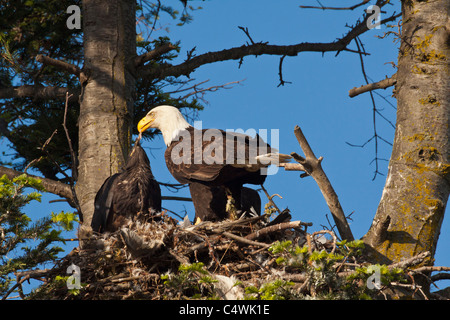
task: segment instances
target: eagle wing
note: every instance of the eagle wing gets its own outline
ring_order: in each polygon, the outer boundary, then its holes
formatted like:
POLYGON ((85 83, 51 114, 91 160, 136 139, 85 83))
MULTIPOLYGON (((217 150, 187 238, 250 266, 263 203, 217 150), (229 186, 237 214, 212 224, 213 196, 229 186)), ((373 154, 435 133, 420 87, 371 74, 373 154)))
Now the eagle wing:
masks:
POLYGON ((94 203, 95 207, 93 216, 91 224, 92 229, 97 232, 104 232, 108 218, 113 213, 111 209, 113 204, 114 192, 111 191, 115 189, 113 186, 117 184, 117 179, 120 174, 118 173, 113 175, 106 179, 97 193, 95 199, 94 203))
POLYGON ((237 177, 260 170, 261 165, 257 160, 258 155, 267 153, 272 151, 269 145, 262 140, 258 135, 254 138, 244 134, 224 131, 217 129, 204 129, 201 131, 191 128, 186 130, 187 135, 180 136, 179 141, 174 141, 166 150, 165 155, 166 165, 173 176, 181 183, 188 183, 194 181, 202 181, 209 182, 217 179, 220 174, 224 172, 228 175, 233 175, 237 177), (187 136, 190 140, 185 140, 187 136))

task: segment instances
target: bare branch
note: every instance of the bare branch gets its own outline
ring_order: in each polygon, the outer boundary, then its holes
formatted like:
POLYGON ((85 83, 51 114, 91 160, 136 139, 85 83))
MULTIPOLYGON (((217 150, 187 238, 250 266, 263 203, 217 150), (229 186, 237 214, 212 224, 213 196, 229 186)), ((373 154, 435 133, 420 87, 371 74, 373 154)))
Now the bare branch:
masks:
POLYGON ((71 101, 77 99, 80 94, 80 90, 71 90, 67 88, 57 87, 48 87, 37 85, 25 85, 23 86, 18 86, 6 88, 0 88, 0 99, 2 99, 32 97, 35 99, 64 99, 67 91, 72 95, 71 101))
POLYGON ((284 86, 285 83, 287 83, 291 84, 293 82, 285 81, 283 78, 282 71, 282 67, 284 59, 286 56, 287 55, 283 55, 280 59, 279 66, 279 78, 280 82, 278 86, 278 87, 283 86, 284 86))
POLYGON ((195 98, 199 99, 207 103, 207 102, 204 97, 207 92, 215 92, 219 90, 220 89, 228 89, 232 88, 232 85, 239 84, 245 80, 239 80, 226 83, 221 85, 213 86, 212 86, 205 88, 200 87, 200 84, 201 85, 209 81, 210 80, 205 80, 188 88, 184 88, 177 90, 171 93, 176 93, 190 90, 192 91, 188 93, 183 96, 178 98, 180 100, 185 100, 189 97, 191 96, 195 96, 195 98))
POLYGON ((295 126, 294 133, 306 158, 301 157, 295 153, 291 153, 295 160, 301 164, 308 174, 312 176, 321 190, 322 195, 323 195, 332 215, 339 233, 343 239, 350 241, 354 240, 354 238, 340 203, 338 197, 325 173, 322 168, 321 163, 323 159, 322 157, 316 158, 316 157, 309 144, 302 132, 299 126, 295 126))
POLYGON ((75 182, 78 178, 77 159, 75 152, 74 153, 72 142, 66 124, 67 117, 68 103, 70 96, 68 92, 66 94, 65 108, 64 113, 63 126, 66 136, 69 147, 71 158, 72 166, 71 170, 70 185, 72 193, 72 198, 76 208, 81 222, 83 222, 83 217, 81 209, 76 193, 75 186, 75 182))
POLYGON ((305 167, 302 164, 298 163, 279 163, 278 165, 279 167, 283 167, 286 171, 306 171, 305 167))
POLYGON ((65 132, 68 143, 71 156, 72 166, 72 178, 71 180, 73 185, 75 180, 76 181, 78 176, 77 165, 77 158, 75 153, 73 149, 72 142, 66 125, 68 106, 68 102, 71 96, 67 91, 66 96, 63 124, 62 123, 65 132))
POLYGON ((263 191, 266 195, 268 199, 270 204, 277 210, 280 215, 282 212, 278 207, 273 200, 273 197, 276 195, 280 197, 281 199, 281 196, 277 194, 271 195, 273 196, 269 195, 269 194, 262 184, 260 186, 263 191))
POLYGON ((177 47, 170 43, 167 43, 141 55, 136 57, 134 63, 135 63, 135 67, 138 67, 142 65, 146 62, 156 58, 162 55, 173 50, 177 49, 177 47))
POLYGON ((312 9, 331 10, 353 10, 363 5, 368 3, 371 0, 363 0, 363 1, 359 3, 352 6, 344 7, 329 7, 323 6, 319 1, 320 6, 299 6, 300 8, 305 9, 312 9))
POLYGON ((162 200, 168 200, 181 201, 185 201, 189 202, 192 201, 192 198, 187 197, 171 196, 161 196, 162 200))
POLYGON ((221 234, 227 237, 242 243, 249 245, 253 245, 261 247, 267 248, 271 246, 271 244, 268 244, 251 240, 245 238, 240 236, 238 236, 230 232, 224 231, 221 234))
MULTIPOLYGON (((382 116, 385 120, 389 122, 392 127, 395 128, 395 126, 383 116, 380 113, 376 106, 374 96, 372 91, 368 91, 371 99, 372 105, 372 111, 373 129, 374 133, 371 139, 368 140, 364 145, 373 139, 374 141, 375 156, 374 160, 375 164, 375 169, 374 176, 372 180, 376 179, 377 175, 383 175, 379 170, 379 162, 380 158, 378 156, 378 144, 379 140, 383 141, 390 144, 387 140, 383 139, 377 132, 377 128, 376 117, 377 114, 382 116)), ((364 79, 367 85, 369 85, 369 81, 365 69, 364 59, 362 54, 359 54, 361 69, 364 79)), ((354 39, 359 52, 360 51, 365 52, 364 46, 362 42, 358 36, 354 39)))
POLYGON ((301 226, 312 226, 312 223, 307 223, 300 221, 294 221, 290 222, 285 222, 269 226, 256 231, 244 237, 247 239, 252 240, 259 238, 264 235, 282 230, 295 228, 299 228, 301 226))
MULTIPOLYGON (((53 138, 57 133, 58 130, 56 128, 51 135, 39 149, 44 152, 46 148, 53 138)), ((23 173, 27 173, 28 168, 44 159, 44 156, 41 156, 40 158, 34 159, 29 163, 27 165, 24 169, 23 173)))
MULTIPOLYGON (((155 79, 162 79, 171 76, 177 77, 183 75, 187 76, 200 66, 220 61, 235 60, 242 60, 243 57, 252 55, 256 56, 261 55, 297 56, 301 52, 338 52, 348 50, 347 47, 351 41, 360 35, 369 30, 366 22, 368 15, 361 21, 357 22, 355 26, 343 37, 333 42, 323 43, 311 43, 305 42, 292 45, 271 45, 267 43, 254 43, 220 51, 205 53, 194 57, 180 64, 176 65, 165 64, 157 67, 144 67, 138 70, 138 77, 149 77, 155 79)), ((381 25, 391 21, 396 20, 402 14, 395 14, 381 21, 381 25)))
POLYGON ((366 92, 375 90, 380 89, 385 89, 396 84, 397 80, 396 79, 396 73, 390 77, 374 83, 370 83, 359 87, 355 87, 350 90, 349 91, 349 97, 353 98, 354 97, 358 95, 366 92))
POLYGON ((75 75, 79 78, 80 78, 81 73, 81 69, 78 67, 72 64, 63 61, 57 60, 40 54, 38 55, 37 55, 35 59, 36 61, 46 65, 51 65, 56 67, 62 70, 75 75))
POLYGON ((255 44, 255 43, 249 33, 249 31, 247 27, 238 26, 238 28, 244 32, 249 39, 251 43, 251 44, 255 44))

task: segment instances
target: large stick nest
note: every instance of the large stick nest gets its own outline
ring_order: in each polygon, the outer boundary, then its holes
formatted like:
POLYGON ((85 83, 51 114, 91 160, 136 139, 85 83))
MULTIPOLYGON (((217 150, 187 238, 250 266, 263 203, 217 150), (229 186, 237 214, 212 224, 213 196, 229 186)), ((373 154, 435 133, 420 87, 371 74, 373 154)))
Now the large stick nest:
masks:
MULTIPOLYGON (((332 231, 325 230, 309 234, 306 229, 311 224, 298 221, 290 221, 290 212, 284 211, 271 221, 267 215, 230 221, 208 222, 193 225, 186 219, 180 222, 164 214, 155 219, 149 220, 138 217, 116 232, 92 236, 58 263, 47 275, 47 281, 30 298, 57 299, 165 299, 204 298, 236 299, 249 298, 262 298, 264 294, 270 294, 270 298, 356 298, 341 292, 339 296, 332 296, 333 291, 344 283, 340 281, 355 273, 357 269, 370 264, 347 256, 339 258, 328 265, 329 257, 337 253, 336 237, 332 231), (291 243, 293 248, 307 248, 310 259, 313 252, 320 252, 324 256, 316 261, 309 260, 303 267, 296 266, 295 262, 281 263, 280 255, 268 248, 278 243, 291 243), (67 268, 73 264, 80 268, 82 289, 77 290, 67 290, 67 268), (180 271, 191 265, 198 267, 180 275, 180 271), (276 284, 268 289, 267 283, 276 284), (327 274, 325 269, 334 271, 327 274), (319 296, 319 291, 326 293, 319 296)), ((356 287, 364 288, 366 276, 362 273, 352 281, 356 287)), ((383 289, 370 291, 383 299, 392 293, 386 291, 387 286, 383 283, 383 289)), ((397 265, 404 269, 423 260, 420 256, 417 261, 397 265)), ((291 260, 301 257, 292 252, 291 260)), ((391 285, 398 280, 393 278, 391 285)))

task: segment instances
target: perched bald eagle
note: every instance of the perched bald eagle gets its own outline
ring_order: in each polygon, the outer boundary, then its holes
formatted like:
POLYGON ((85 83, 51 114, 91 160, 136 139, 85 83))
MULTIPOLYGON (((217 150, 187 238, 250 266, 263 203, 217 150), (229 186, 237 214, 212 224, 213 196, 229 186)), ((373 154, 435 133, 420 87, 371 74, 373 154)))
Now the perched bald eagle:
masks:
POLYGON ((220 202, 223 198, 221 188, 225 188, 226 192, 231 195, 234 200, 237 209, 242 209, 241 196, 243 184, 263 184, 266 178, 265 171, 270 164, 287 161, 291 156, 279 154, 270 148, 258 135, 254 138, 244 134, 232 133, 217 129, 208 129, 198 130, 191 126, 184 118, 177 108, 170 106, 159 106, 152 109, 138 124, 138 131, 142 132, 150 128, 155 128, 160 130, 167 148, 165 152, 165 159, 167 167, 177 181, 189 184, 193 203, 196 210, 196 220, 219 220, 223 219, 220 202), (220 197, 215 196, 219 191, 220 197))
POLYGON ((117 230, 131 217, 140 213, 145 215, 149 215, 153 212, 161 212, 161 191, 159 186, 152 173, 149 160, 145 152, 140 145, 140 136, 136 142, 134 147, 130 154, 123 172, 115 174, 107 178, 97 193, 95 200, 95 209, 91 225, 92 229, 97 232, 112 232, 117 230))

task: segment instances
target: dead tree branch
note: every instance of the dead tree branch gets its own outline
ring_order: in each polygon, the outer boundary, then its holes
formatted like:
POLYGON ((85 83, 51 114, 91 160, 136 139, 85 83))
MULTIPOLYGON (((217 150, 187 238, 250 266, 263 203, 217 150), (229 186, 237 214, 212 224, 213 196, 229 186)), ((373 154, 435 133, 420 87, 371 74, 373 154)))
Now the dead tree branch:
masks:
MULTIPOLYGON (((373 130, 374 134, 367 142, 362 145, 363 146, 372 140, 374 140, 375 157, 372 162, 375 162, 375 169, 374 176, 372 180, 375 180, 378 174, 384 175, 379 171, 379 161, 383 159, 378 157, 379 144, 379 140, 380 140, 392 146, 392 144, 380 136, 377 131, 377 115, 381 116, 387 122, 395 129, 395 125, 382 115, 380 111, 377 109, 373 93, 372 91, 368 91, 371 99, 372 105, 372 110, 373 130)), ((367 85, 369 85, 369 81, 365 69, 364 59, 362 54, 359 54, 361 69, 364 79, 367 85)), ((364 46, 361 40, 357 37, 354 39, 359 52, 360 51, 365 52, 364 46)), ((350 146, 355 146, 349 143, 348 143, 350 146)))
POLYGON ((78 77, 80 77, 81 72, 80 68, 72 64, 63 61, 57 60, 40 54, 38 55, 37 55, 35 59, 36 61, 46 65, 50 65, 67 72, 75 75, 78 77))
POLYGON ((286 222, 268 226, 250 234, 245 237, 246 239, 253 240, 258 238, 264 235, 268 234, 282 230, 295 228, 299 228, 301 226, 312 226, 312 223, 307 223, 300 221, 294 221, 290 222, 286 222))
POLYGON ((169 196, 161 196, 162 200, 167 200, 180 201, 184 201, 191 202, 192 200, 192 198, 188 197, 169 196))
POLYGON ((80 90, 69 90, 68 88, 58 87, 48 87, 37 85, 26 85, 22 86, 17 86, 5 88, 0 88, 0 99, 20 98, 27 97, 32 97, 35 99, 43 99, 41 100, 50 99, 64 99, 66 92, 70 91, 69 92, 72 96, 71 100, 76 100, 80 94, 80 90))
MULTIPOLYGON (((41 151, 45 151, 45 149, 51 141, 53 138, 57 133, 57 129, 55 129, 49 138, 46 140, 42 146, 43 147, 37 148, 40 149, 41 151)), ((32 160, 26 167, 25 167, 23 172, 26 174, 29 167, 30 167, 35 163, 39 162, 40 161, 45 157, 43 156, 40 157, 40 158, 32 160)))
POLYGON ((396 74, 395 74, 390 77, 374 83, 370 83, 359 87, 355 87, 350 90, 349 91, 349 97, 353 98, 354 97, 358 95, 366 92, 375 90, 380 89, 385 89, 392 86, 396 84, 397 80, 396 79, 396 74))
POLYGON ((280 84, 279 82, 278 87, 283 86, 287 83, 290 84, 293 82, 285 81, 283 78, 282 69, 284 58, 287 56, 285 55, 280 58, 279 67, 279 78, 280 84))
POLYGON ((319 1, 320 6, 302 6, 304 5, 299 6, 300 8, 305 9, 312 9, 331 10, 353 10, 365 4, 369 3, 370 0, 363 0, 363 1, 359 3, 352 6, 344 7, 333 7, 323 6, 319 1))
MULTIPOLYGON (((305 42, 292 45, 273 45, 259 42, 214 52, 209 52, 193 57, 178 65, 164 64, 157 67, 143 67, 138 70, 138 77, 145 77, 155 79, 163 79, 169 76, 179 77, 183 75, 187 76, 199 67, 211 63, 230 60, 240 60, 246 56, 270 55, 287 56, 296 56, 302 52, 334 52, 349 51, 347 47, 351 42, 355 38, 369 30, 367 23, 368 15, 358 21, 346 35, 335 41, 326 43, 313 43, 305 42)), ((395 13, 387 18, 382 20, 381 25, 395 20, 402 15, 395 13)), ((381 1, 380 5, 385 5, 385 1, 381 1)))
MULTIPOLYGON (((290 154, 299 163, 298 170, 304 171, 314 179, 318 185, 323 195, 332 215, 342 239, 350 241, 354 240, 354 238, 342 208, 338 199, 338 197, 329 180, 322 168, 321 164, 323 157, 316 158, 316 157, 309 144, 302 132, 299 126, 295 126, 294 133, 298 142, 305 155, 305 158, 294 152, 290 154)), ((294 170, 294 166, 290 166, 288 170, 294 170)), ((286 168, 288 166, 284 165, 282 166, 286 168)))
POLYGON ((209 79, 200 82, 193 85, 189 87, 184 87, 185 84, 195 79, 191 79, 177 89, 166 94, 174 94, 183 92, 190 91, 183 96, 176 98, 181 101, 185 100, 193 95, 197 99, 201 100, 206 103, 205 96, 207 92, 215 92, 221 89, 229 89, 233 88, 233 85, 239 84, 246 79, 229 82, 221 85, 212 86, 204 88, 200 86, 210 81, 209 79))
POLYGON ((136 57, 134 63, 136 68, 137 67, 138 67, 146 63, 146 62, 161 56, 162 55, 173 50, 177 49, 177 47, 170 43, 168 43, 163 45, 136 57))
POLYGON ((273 206, 280 215, 282 212, 278 207, 273 200, 273 197, 276 196, 280 196, 278 197, 282 198, 279 194, 269 195, 269 194, 262 184, 260 186, 263 191, 267 197, 271 206, 273 206))
POLYGON ((67 117, 68 103, 70 96, 67 91, 66 96, 63 124, 62 124, 64 129, 70 152, 72 165, 71 170, 70 185, 72 193, 72 198, 78 213, 79 219, 80 217, 80 222, 83 222, 83 217, 81 209, 76 193, 75 186, 75 182, 78 178, 78 173, 77 164, 78 162, 76 154, 73 148, 72 142, 66 124, 67 117))
POLYGON ((72 182, 77 180, 78 173, 77 168, 77 158, 73 148, 72 142, 66 124, 68 107, 68 103, 71 96, 67 91, 66 96, 63 124, 62 123, 66 136, 66 138, 68 142, 70 152, 72 164, 72 182))
POLYGON ((80 83, 84 83, 87 79, 86 75, 85 75, 79 67, 69 63, 51 58, 40 54, 36 56, 35 60, 45 65, 50 65, 55 67, 61 70, 77 76, 80 81, 80 83))

